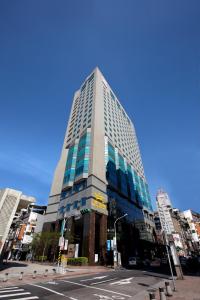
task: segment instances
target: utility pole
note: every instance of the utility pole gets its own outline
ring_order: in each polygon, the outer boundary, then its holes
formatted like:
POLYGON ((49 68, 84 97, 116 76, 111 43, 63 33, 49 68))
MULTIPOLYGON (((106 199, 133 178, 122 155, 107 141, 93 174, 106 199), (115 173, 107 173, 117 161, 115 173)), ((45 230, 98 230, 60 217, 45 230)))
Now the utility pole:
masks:
POLYGON ((176 291, 175 281, 174 278, 172 266, 170 257, 169 250, 168 240, 165 230, 163 230, 165 242, 166 250, 169 264, 170 268, 171 276, 172 276, 173 286, 174 291, 176 291))

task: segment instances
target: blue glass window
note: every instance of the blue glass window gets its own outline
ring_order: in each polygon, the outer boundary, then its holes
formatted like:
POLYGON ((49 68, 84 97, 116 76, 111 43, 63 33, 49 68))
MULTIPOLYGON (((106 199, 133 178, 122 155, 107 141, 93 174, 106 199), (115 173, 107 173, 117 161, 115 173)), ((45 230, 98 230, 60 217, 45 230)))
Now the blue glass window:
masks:
POLYGON ((75 201, 73 205, 73 209, 77 209, 78 205, 78 201, 75 201))
POLYGON ((125 170, 124 158, 119 154, 118 153, 119 165, 119 167, 122 171, 126 171, 125 170))
POLYGON ((86 204, 86 199, 88 198, 83 197, 81 200, 81 206, 85 206, 86 204))
POLYGON ((115 150, 113 146, 109 143, 108 144, 108 160, 113 161, 111 162, 115 163, 115 150))
POLYGON ((62 214, 64 213, 64 206, 63 206, 59 208, 59 213, 62 214))
POLYGON ((70 211, 71 204, 67 204, 66 207, 66 211, 70 211))
POLYGON ((90 146, 90 133, 88 132, 82 136, 79 141, 78 150, 78 152, 76 166, 75 176, 78 176, 82 174, 83 173, 88 173, 89 164, 90 146))

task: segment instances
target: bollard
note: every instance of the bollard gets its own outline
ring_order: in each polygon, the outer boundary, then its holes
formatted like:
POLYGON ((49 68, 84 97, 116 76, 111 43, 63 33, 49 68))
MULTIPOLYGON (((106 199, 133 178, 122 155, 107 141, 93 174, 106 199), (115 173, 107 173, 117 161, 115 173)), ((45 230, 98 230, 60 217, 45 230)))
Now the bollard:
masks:
POLYGON ((152 300, 156 300, 155 295, 156 294, 152 292, 150 293, 149 294, 149 299, 152 300))
POLYGON ((36 275, 37 271, 35 269, 33 272, 33 279, 37 278, 36 277, 36 275))
POLYGON ((56 269, 55 268, 52 269, 55 276, 56 273, 56 269))
POLYGON ((3 282, 6 282, 8 279, 8 274, 10 273, 5 273, 5 278, 4 276, 3 282))
POLYGON ((166 292, 167 297, 168 296, 172 296, 173 295, 171 287, 169 282, 165 282, 166 292))
POLYGON ((23 278, 23 273, 25 272, 20 272, 20 275, 19 280, 22 280, 23 278))
POLYGON ((164 293, 164 288, 160 287, 159 290, 160 300, 166 300, 165 291, 164 293))
POLYGON ((48 273, 48 269, 45 269, 45 271, 44 276, 47 277, 48 273))

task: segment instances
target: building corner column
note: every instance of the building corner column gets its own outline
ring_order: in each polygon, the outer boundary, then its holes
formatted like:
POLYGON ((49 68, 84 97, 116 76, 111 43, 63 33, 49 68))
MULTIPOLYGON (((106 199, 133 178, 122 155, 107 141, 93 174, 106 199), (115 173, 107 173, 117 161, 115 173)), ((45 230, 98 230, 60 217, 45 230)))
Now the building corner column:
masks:
POLYGON ((83 217, 83 243, 82 250, 83 256, 84 256, 88 257, 88 261, 89 265, 93 265, 95 262, 95 221, 95 213, 93 210, 93 212, 85 214, 83 217))
POLYGON ((106 253, 107 255, 106 250, 107 234, 107 215, 105 215, 103 214, 100 219, 100 264, 105 265, 107 260, 106 253))

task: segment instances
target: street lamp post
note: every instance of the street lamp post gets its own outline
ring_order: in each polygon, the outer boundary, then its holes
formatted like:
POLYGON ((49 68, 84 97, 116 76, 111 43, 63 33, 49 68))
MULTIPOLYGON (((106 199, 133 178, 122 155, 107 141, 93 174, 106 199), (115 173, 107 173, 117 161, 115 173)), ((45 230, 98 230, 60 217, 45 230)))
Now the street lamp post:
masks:
MULTIPOLYGON (((67 220, 71 217, 64 215, 63 222, 61 230, 61 235, 60 240, 61 238, 61 243, 63 243, 65 228, 67 220)), ((60 268, 61 253, 61 248, 62 246, 60 245, 59 253, 58 262, 58 270, 60 269, 59 266, 60 268)))
POLYGON ((128 215, 127 213, 122 216, 116 219, 114 223, 114 267, 115 269, 118 265, 118 258, 117 243, 117 239, 116 224, 117 222, 128 215))
POLYGON ((63 268, 64 267, 60 268, 61 256, 61 248, 65 246, 65 240, 63 241, 64 238, 65 228, 67 221, 72 217, 80 218, 79 217, 81 216, 80 212, 77 211, 72 214, 67 214, 65 211, 63 218, 63 223, 61 229, 61 236, 59 242, 59 248, 60 246, 59 252, 57 268, 59 273, 61 268, 61 272, 63 272, 63 268))

